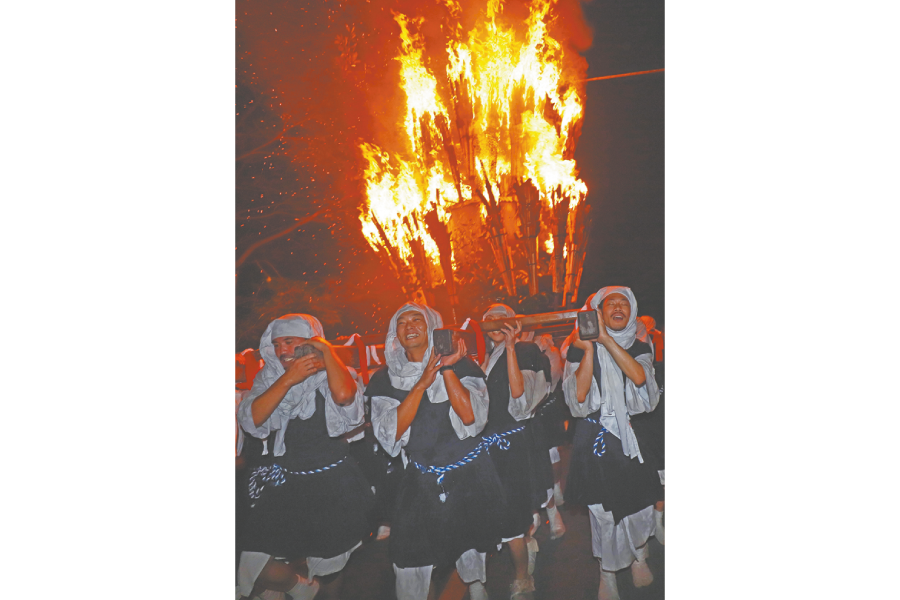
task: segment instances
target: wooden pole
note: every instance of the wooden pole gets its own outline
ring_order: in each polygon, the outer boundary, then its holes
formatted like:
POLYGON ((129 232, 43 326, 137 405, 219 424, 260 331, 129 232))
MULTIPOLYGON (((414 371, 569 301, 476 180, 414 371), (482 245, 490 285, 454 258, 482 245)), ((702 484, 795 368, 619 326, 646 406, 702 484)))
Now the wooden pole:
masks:
POLYGON ((643 71, 621 74, 605 76, 598 77, 581 80, 582 82, 595 81, 617 78, 627 77, 653 73, 664 72, 664 69, 655 69, 651 70, 643 71))
POLYGON ((514 180, 512 185, 519 203, 519 216, 523 226, 523 242, 528 265, 529 285, 529 296, 538 295, 538 267, 537 263, 538 249, 538 238, 540 230, 540 193, 530 180, 520 184, 514 180))
POLYGON ((398 278, 398 279, 405 296, 410 297, 410 293, 405 284, 407 278, 403 269, 403 264, 389 240, 384 230, 373 213, 372 220, 378 231, 393 268, 398 278))
POLYGON ((477 326, 470 329, 463 330, 460 325, 451 325, 440 329, 451 331, 454 337, 464 340, 468 354, 475 355, 477 351, 476 329, 487 332, 500 330, 506 324, 522 323, 522 331, 533 331, 537 335, 545 333, 550 333, 554 335, 567 334, 571 332, 576 321, 578 310, 572 309, 532 315, 521 315, 511 318, 503 318, 495 320, 476 322, 477 326))
MULTIPOLYGON (((452 317, 455 321, 459 303, 452 262, 452 250, 450 234, 446 225, 439 219, 436 207, 425 215, 424 220, 429 234, 438 246, 439 260, 446 282, 446 289, 450 300, 452 317)), ((440 204, 440 190, 435 190, 437 204, 440 204)))

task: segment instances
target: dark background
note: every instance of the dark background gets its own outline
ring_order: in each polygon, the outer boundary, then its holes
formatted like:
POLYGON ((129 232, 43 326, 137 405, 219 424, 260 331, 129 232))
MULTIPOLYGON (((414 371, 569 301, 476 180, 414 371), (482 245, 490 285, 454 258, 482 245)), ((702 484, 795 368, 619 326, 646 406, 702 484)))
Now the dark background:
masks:
MULTIPOLYGON (((632 288, 639 305, 639 313, 654 316, 659 327, 664 321, 664 72, 616 79, 588 82, 586 86, 587 100, 582 132, 575 156, 589 191, 588 200, 594 212, 592 235, 588 248, 579 293, 580 301, 603 286, 624 285, 632 288)), ((664 2, 597 1, 584 5, 585 15, 594 32, 592 47, 585 53, 588 63, 588 78, 664 68, 664 2)))

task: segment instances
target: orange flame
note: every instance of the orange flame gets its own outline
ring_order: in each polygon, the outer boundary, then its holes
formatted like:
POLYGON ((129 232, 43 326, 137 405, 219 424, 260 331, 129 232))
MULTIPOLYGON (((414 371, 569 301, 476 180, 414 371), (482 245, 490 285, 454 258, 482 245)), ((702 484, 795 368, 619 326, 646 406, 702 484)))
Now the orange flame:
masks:
MULTIPOLYGON (((400 85, 406 96, 406 115, 403 123, 408 157, 392 156, 374 144, 364 143, 360 146, 365 163, 366 204, 360 215, 364 235, 375 250, 390 244, 407 265, 411 265, 411 240, 420 241, 431 264, 438 265, 438 249, 424 227, 424 214, 435 209, 442 222, 448 223, 450 206, 473 199, 473 187, 487 197, 485 177, 502 199, 514 197, 513 183, 530 180, 540 193, 541 203, 551 208, 564 197, 568 197, 570 214, 587 195, 587 187, 577 174, 572 134, 584 116, 583 86, 572 69, 567 69, 563 46, 547 32, 554 0, 534 0, 524 27, 503 21, 502 0, 489 0, 474 27, 465 36, 460 23, 461 9, 455 0, 444 0, 452 20, 446 54, 446 72, 439 79, 426 64, 424 39, 417 32, 423 20, 393 13, 400 28, 400 85)), ((552 254, 553 242, 549 237, 543 247, 552 254)), ((482 220, 488 215, 481 205, 482 220)))

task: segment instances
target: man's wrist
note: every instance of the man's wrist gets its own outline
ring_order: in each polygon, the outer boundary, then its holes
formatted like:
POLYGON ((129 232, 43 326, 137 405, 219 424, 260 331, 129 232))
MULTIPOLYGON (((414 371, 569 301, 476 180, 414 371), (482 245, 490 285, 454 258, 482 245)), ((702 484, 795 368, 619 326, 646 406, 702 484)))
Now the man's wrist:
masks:
POLYGON ((439 368, 439 373, 443 374, 448 371, 450 371, 455 372, 454 365, 446 365, 439 368))
POLYGON ((285 390, 288 390, 296 384, 289 381, 289 376, 286 371, 277 381, 276 379, 276 384, 280 384, 285 390))

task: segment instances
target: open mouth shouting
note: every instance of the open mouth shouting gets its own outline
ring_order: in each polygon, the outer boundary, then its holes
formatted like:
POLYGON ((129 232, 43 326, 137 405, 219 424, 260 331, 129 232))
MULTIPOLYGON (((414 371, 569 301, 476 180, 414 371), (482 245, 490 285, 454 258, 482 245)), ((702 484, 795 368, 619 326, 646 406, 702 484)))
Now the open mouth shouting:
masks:
POLYGON ((605 323, 611 329, 617 331, 624 329, 627 325, 630 319, 631 313, 631 308, 628 299, 622 294, 615 293, 605 297, 602 307, 602 312, 605 323))

